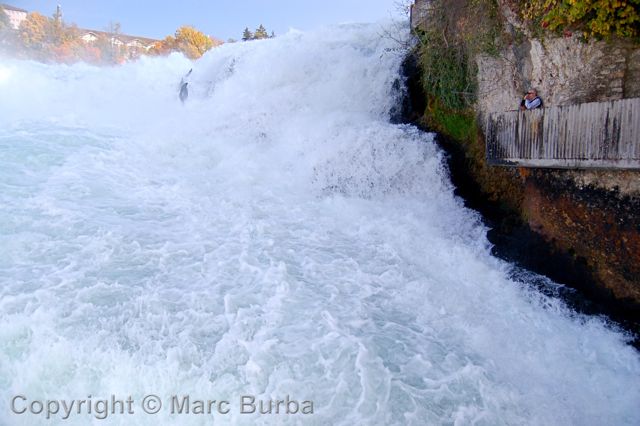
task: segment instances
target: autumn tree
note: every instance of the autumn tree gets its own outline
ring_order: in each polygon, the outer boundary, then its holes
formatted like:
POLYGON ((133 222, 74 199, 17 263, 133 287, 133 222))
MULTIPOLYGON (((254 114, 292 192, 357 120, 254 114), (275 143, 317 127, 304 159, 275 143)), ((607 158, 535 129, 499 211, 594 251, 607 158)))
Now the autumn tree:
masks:
POLYGON ((126 52, 124 46, 117 43, 117 36, 113 34, 107 33, 108 34, 102 35, 95 41, 94 46, 100 53, 98 54, 103 62, 113 64, 121 63, 125 61, 126 52))
POLYGON ((155 42, 153 46, 148 53, 151 55, 167 55, 172 52, 177 50, 175 37, 169 35, 164 39, 160 41, 155 42))
POLYGON ((189 59, 197 59, 203 55, 207 51, 214 47, 214 41, 208 36, 190 26, 183 26, 178 29, 175 34, 175 41, 177 49, 185 54, 189 59))
POLYGON ((79 37, 71 42, 67 42, 66 45, 70 51, 69 61, 74 62, 79 60, 93 64, 102 64, 106 62, 106 58, 104 58, 102 50, 98 46, 91 44, 86 44, 79 37))
POLYGON ((126 49, 121 42, 119 37, 121 34, 121 24, 118 22, 110 21, 106 29, 106 36, 102 36, 98 41, 97 46, 100 51, 101 58, 105 62, 115 64, 124 62, 126 58, 126 49))
POLYGON ((19 37, 25 47, 34 50, 43 50, 50 41, 51 29, 49 19, 35 11, 27 15, 26 19, 22 21, 19 30, 19 37))
POLYGON ((197 59, 203 55, 206 51, 223 43, 222 41, 208 36, 201 32, 190 26, 182 26, 175 32, 175 36, 170 35, 161 41, 155 43, 148 53, 151 55, 166 55, 172 52, 181 52, 191 59, 197 59))
MULTIPOLYGON (((119 23, 110 23, 109 28, 95 39, 91 42, 85 42, 81 37, 81 33, 75 25, 67 26, 62 19, 62 13, 59 7, 51 17, 44 16, 36 12, 30 13, 22 23, 18 31, 12 31, 8 17, 0 6, 0 48, 20 47, 20 55, 34 59, 47 61, 52 60, 59 62, 71 63, 80 60, 92 63, 120 63, 147 53, 138 46, 128 47, 124 44, 128 38, 120 37, 121 27, 119 23), (15 44, 10 38, 15 38, 15 44)), ((181 52, 191 59, 196 59, 212 48, 224 42, 208 36, 190 26, 183 26, 176 31, 175 35, 167 36, 164 40, 156 42, 148 53, 157 55, 166 54, 175 51, 181 52)))
POLYGON ((102 62, 102 53, 98 47, 94 45, 86 44, 81 38, 81 34, 77 26, 73 25, 69 26, 65 25, 61 25, 57 30, 54 28, 54 43, 48 47, 48 53, 50 53, 51 58, 58 62, 67 63, 73 63, 81 60, 90 63, 98 64, 102 62), (58 34, 55 34, 56 30, 58 34))

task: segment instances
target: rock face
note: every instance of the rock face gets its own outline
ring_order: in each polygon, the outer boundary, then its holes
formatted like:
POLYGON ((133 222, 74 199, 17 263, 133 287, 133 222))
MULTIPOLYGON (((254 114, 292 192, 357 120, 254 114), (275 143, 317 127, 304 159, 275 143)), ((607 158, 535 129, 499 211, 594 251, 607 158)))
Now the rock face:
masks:
MULTIPOLYGON (((489 167, 484 158, 484 129, 480 129, 476 140, 460 141, 459 147, 464 153, 467 169, 473 181, 486 197, 510 208, 537 237, 542 237, 562 259, 588 273, 588 279, 578 281, 591 281, 586 292, 596 299, 619 308, 622 316, 640 321, 640 173, 635 171, 524 169, 489 167)), ((628 41, 584 41, 574 34, 566 33, 561 37, 553 37, 546 33, 543 39, 536 38, 509 7, 510 0, 498 0, 506 31, 513 41, 495 56, 481 55, 475 58, 477 65, 478 100, 475 109, 478 123, 484 123, 488 113, 517 109, 524 94, 531 87, 536 88, 546 107, 640 97, 640 48, 628 41)))
POLYGON ((571 254, 574 258, 583 258, 593 271, 595 282, 600 284, 601 288, 596 296, 617 299, 628 308, 640 299, 640 216, 638 212, 640 208, 640 198, 622 196, 616 191, 608 191, 592 186, 577 186, 572 177, 558 171, 540 170, 532 173, 526 180, 522 209, 531 228, 556 245, 560 249, 571 254))
POLYGON ((592 40, 588 42, 581 41, 579 35, 568 33, 563 37, 552 37, 547 34, 544 39, 536 39, 520 22, 503 0, 501 10, 504 18, 506 30, 515 42, 508 46, 497 57, 483 56, 476 58, 479 70, 478 77, 478 109, 480 113, 513 110, 517 108, 524 93, 531 87, 536 88, 547 106, 562 105, 640 97, 640 49, 631 42, 618 40, 608 42, 592 40))
POLYGON ((479 85, 479 110, 483 112, 503 111, 517 109, 520 100, 525 92, 531 87, 535 88, 547 106, 556 105, 567 105, 588 102, 614 100, 640 96, 640 53, 632 45, 622 42, 593 41, 586 43, 581 41, 575 36, 563 38, 549 38, 541 41, 534 39, 524 41, 518 45, 512 45, 499 57, 484 56, 477 58, 479 69, 478 79, 479 85))
MULTIPOLYGON (((528 170, 522 170, 523 192, 520 214, 529 226, 557 248, 586 263, 603 297, 612 297, 634 312, 632 316, 640 318, 640 173, 633 171, 579 170, 528 170)), ((477 107, 480 124, 488 112, 516 110, 524 93, 531 87, 536 88, 546 106, 565 105, 587 102, 613 100, 640 96, 640 49, 629 42, 621 41, 582 41, 575 35, 567 34, 563 37, 536 39, 521 25, 508 7, 502 6, 507 28, 517 42, 508 46, 497 56, 477 56, 479 93, 477 107)))

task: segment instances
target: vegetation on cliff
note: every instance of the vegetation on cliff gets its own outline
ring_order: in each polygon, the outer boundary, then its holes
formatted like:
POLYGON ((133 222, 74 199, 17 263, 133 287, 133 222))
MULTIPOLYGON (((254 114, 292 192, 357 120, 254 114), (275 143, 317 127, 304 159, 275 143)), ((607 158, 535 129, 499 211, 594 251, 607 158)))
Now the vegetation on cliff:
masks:
MULTIPOLYGON (((477 95, 477 68, 476 59, 479 54, 499 55, 504 46, 518 41, 523 35, 517 30, 506 31, 505 19, 501 9, 507 7, 520 17, 522 28, 528 27, 536 33, 551 31, 559 32, 565 35, 578 31, 586 37, 607 37, 611 36, 636 37, 640 34, 640 0, 528 0, 521 2, 513 0, 430 0, 428 4, 428 24, 416 29, 419 42, 419 55, 423 76, 423 85, 433 109, 434 104, 456 114, 467 112, 474 105, 477 95)), ((438 123, 444 132, 454 135, 460 130, 448 127, 450 123, 438 123)))
POLYGON ((419 52, 424 79, 424 88, 428 94, 439 99, 443 106, 449 109, 462 110, 473 105, 476 94, 476 77, 477 69, 474 58, 480 51, 495 55, 499 51, 502 28, 499 18, 498 6, 495 0, 436 0, 431 3, 429 11, 429 25, 418 30, 419 52))
POLYGON ((474 109, 477 95, 477 64, 475 58, 478 54, 498 55, 504 42, 503 26, 497 0, 434 0, 429 10, 429 26, 415 30, 419 41, 417 54, 421 71, 422 88, 427 98, 427 106, 423 120, 424 125, 435 130, 457 142, 463 147, 471 173, 492 200, 502 200, 507 208, 517 208, 521 201, 520 182, 512 171, 504 169, 495 170, 486 165, 484 158, 484 145, 474 109))
POLYGON ((585 37, 608 37, 612 36, 627 37, 637 37, 640 33, 640 0, 528 0, 521 3, 512 1, 512 7, 516 8, 524 20, 539 28, 546 28, 552 31, 566 32, 579 31, 583 33, 585 37))
POLYGON ((513 172, 487 167, 484 157, 484 143, 481 130, 477 124, 476 104, 478 95, 478 56, 503 56, 506 47, 521 44, 525 36, 522 30, 528 28, 535 34, 558 32, 565 35, 573 31, 581 31, 584 37, 637 36, 639 21, 638 7, 640 0, 528 0, 521 2, 513 0, 430 0, 427 7, 427 24, 415 30, 419 42, 417 52, 422 73, 421 82, 427 98, 427 109, 423 118, 425 125, 453 139, 463 146, 476 179, 491 197, 506 200, 514 207, 518 209, 521 197, 512 195, 522 192, 516 188, 518 184, 513 172), (515 25, 505 17, 505 12, 510 9, 512 17, 521 22, 515 25))

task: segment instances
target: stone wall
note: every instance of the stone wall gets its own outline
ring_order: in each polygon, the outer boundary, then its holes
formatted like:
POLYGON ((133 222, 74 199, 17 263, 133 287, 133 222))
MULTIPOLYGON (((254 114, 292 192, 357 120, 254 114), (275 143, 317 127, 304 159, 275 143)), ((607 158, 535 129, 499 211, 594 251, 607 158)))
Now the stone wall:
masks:
MULTIPOLYGON (((567 33, 562 37, 553 37, 546 33, 544 39, 535 38, 528 28, 521 23, 506 2, 500 2, 506 30, 514 41, 496 56, 481 55, 475 59, 478 65, 478 97, 477 112, 480 117, 479 123, 484 123, 486 115, 492 112, 516 110, 524 94, 531 87, 535 88, 546 106, 556 106, 640 97, 640 48, 629 41, 616 40, 583 42, 577 34, 567 33)), ((619 191, 621 195, 640 196, 638 185, 621 183, 615 172, 589 171, 569 171, 566 175, 580 181, 588 181, 603 189, 619 191)), ((640 179, 640 174, 635 174, 633 179, 640 179)))
POLYGON ((416 0, 410 7, 410 24, 411 28, 416 28, 427 25, 429 17, 429 13, 431 9, 431 0, 416 0))
POLYGON ((477 58, 478 67, 479 99, 478 107, 481 113, 512 110, 516 109, 524 93, 531 87, 536 88, 546 106, 568 105, 587 102, 615 100, 640 96, 640 50, 627 42, 615 41, 608 42, 598 41, 583 42, 575 35, 563 38, 527 39, 521 43, 508 46, 498 57, 482 56, 477 58))

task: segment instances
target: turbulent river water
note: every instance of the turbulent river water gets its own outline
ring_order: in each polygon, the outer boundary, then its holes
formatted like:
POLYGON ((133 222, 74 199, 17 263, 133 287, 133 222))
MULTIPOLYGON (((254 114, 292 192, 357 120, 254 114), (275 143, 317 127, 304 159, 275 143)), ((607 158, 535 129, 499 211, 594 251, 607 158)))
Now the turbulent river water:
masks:
POLYGON ((429 425, 434 424, 628 425, 640 423, 640 355, 627 344, 629 337, 601 318, 578 314, 527 284, 510 279, 513 266, 491 256, 482 221, 455 196, 440 150, 429 135, 409 126, 390 124, 389 114, 399 97, 394 88, 403 54, 382 24, 337 26, 306 33, 294 32, 266 41, 222 45, 194 64, 180 56, 146 59, 114 68, 50 65, 2 59, 0 69, 0 424, 107 424, 159 424, 429 425), (274 401, 271 414, 259 414, 259 403, 288 399, 299 404, 298 413, 274 401), (187 103, 178 101, 179 79, 192 67, 187 103), (63 404, 74 404, 66 418, 63 404))

